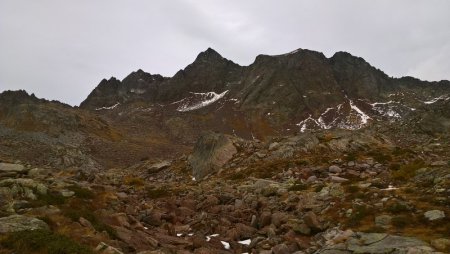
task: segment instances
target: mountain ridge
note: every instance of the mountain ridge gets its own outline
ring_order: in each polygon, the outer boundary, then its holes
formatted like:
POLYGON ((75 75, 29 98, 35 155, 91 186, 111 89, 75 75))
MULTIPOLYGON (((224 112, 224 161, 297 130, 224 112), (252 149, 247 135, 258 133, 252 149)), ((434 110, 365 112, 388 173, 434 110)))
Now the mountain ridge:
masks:
MULTIPOLYGON (((273 66, 265 71, 279 71, 279 65, 297 68, 321 68, 318 73, 313 73, 310 75, 327 75, 326 65, 331 65, 333 73, 334 78, 343 82, 344 87, 335 87, 347 89, 347 95, 367 97, 371 95, 375 92, 378 93, 377 88, 366 87, 364 92, 357 91, 361 84, 381 83, 385 83, 383 89, 388 89, 393 87, 392 82, 401 82, 429 84, 450 84, 450 82, 442 81, 429 82, 416 79, 411 79, 407 77, 397 78, 393 78, 373 66, 362 58, 354 56, 347 52, 336 52, 333 56, 328 58, 322 53, 315 51, 303 49, 298 49, 286 54, 272 56, 270 55, 258 55, 252 64, 245 66, 241 66, 223 57, 215 50, 210 48, 198 54, 195 61, 176 73, 173 77, 167 78, 158 82, 148 83, 150 89, 153 93, 152 100, 170 102, 168 101, 182 98, 178 93, 195 92, 222 92, 227 89, 226 83, 238 82, 236 80, 242 81, 245 77, 240 79, 235 77, 238 75, 251 76, 253 70, 262 66, 273 66), (366 76, 360 76, 360 82, 353 80, 348 85, 344 82, 349 80, 349 74, 355 78, 354 73, 364 73, 366 76), (202 84, 197 84, 200 82, 206 83, 211 82, 219 83, 214 85, 202 84), (359 68, 353 71, 352 68, 359 68), (175 88, 179 91, 174 92, 175 88), (325 66, 317 66, 321 64, 325 66)), ((88 106, 89 103, 85 100, 80 105, 80 107, 89 108, 95 105, 88 106)), ((132 82, 129 74, 123 81, 127 79, 129 87, 132 82)), ((103 80, 97 87, 104 84, 103 80)))

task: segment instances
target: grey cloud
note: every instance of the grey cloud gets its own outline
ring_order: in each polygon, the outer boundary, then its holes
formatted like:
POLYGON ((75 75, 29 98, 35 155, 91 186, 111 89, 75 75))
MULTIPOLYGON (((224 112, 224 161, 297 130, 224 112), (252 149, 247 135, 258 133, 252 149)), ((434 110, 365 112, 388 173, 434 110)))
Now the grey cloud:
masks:
POLYGON ((140 68, 146 71, 170 76, 193 61, 198 53, 211 46, 224 56, 242 65, 249 65, 258 54, 282 54, 301 47, 323 52, 328 56, 342 50, 362 57, 391 76, 409 75, 428 80, 450 79, 450 30, 449 1, 443 0, 420 1, 416 0, 382 0, 378 1, 358 0, 317 0, 313 1, 295 0, 280 1, 276 0, 176 0, 172 1, 118 0, 41 1, 25 0, 1 0, 0 8, 0 91, 10 89, 24 89, 41 97, 60 100, 73 105, 79 104, 102 78, 113 76, 122 78, 132 71, 140 68))

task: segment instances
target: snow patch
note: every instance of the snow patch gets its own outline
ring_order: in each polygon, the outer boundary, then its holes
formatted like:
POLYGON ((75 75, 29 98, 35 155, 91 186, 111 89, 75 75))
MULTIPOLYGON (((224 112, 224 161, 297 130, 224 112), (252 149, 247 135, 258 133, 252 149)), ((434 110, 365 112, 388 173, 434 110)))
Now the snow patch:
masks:
POLYGON ((119 104, 120 106, 120 104, 118 101, 117 103, 111 106, 107 107, 96 108, 95 110, 98 110, 96 111, 101 110, 108 110, 116 108, 119 104))
POLYGON ((230 244, 228 242, 222 241, 221 242, 222 244, 226 250, 229 250, 230 248, 230 244))
MULTIPOLYGON (((227 94, 228 90, 227 90, 223 92, 219 94, 218 94, 214 92, 200 93, 191 93, 191 94, 203 96, 205 99, 192 105, 189 105, 189 103, 186 103, 182 105, 177 108, 177 111, 182 112, 192 111, 195 110, 208 106, 217 101, 223 97, 227 94)), ((180 101, 179 102, 186 100, 184 99, 180 101)))
POLYGON ((238 241, 238 243, 244 245, 248 245, 246 246, 250 245, 251 241, 251 239, 245 239, 247 240, 238 241))
POLYGON ((388 185, 388 188, 382 189, 381 190, 385 191, 396 190, 400 188, 395 187, 392 185, 388 185))
POLYGON ((220 235, 218 234, 211 234, 213 235, 206 236, 206 241, 209 242, 210 241, 212 237, 216 237, 220 235))

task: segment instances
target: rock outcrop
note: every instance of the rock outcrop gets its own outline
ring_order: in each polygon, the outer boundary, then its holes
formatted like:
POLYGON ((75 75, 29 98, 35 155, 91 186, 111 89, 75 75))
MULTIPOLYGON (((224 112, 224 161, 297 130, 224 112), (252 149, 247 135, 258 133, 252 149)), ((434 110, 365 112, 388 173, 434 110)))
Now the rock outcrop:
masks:
POLYGON ((10 215, 12 216, 4 217, 0 218, 0 234, 3 234, 13 232, 28 230, 46 229, 47 230, 49 229, 48 225, 43 221, 38 219, 21 215, 10 215))
POLYGON ((216 172, 236 154, 237 150, 232 141, 231 137, 223 134, 214 133, 210 132, 201 136, 195 145, 194 150, 192 154, 189 158, 189 162, 192 168, 192 173, 194 178, 199 180, 212 173, 216 172))

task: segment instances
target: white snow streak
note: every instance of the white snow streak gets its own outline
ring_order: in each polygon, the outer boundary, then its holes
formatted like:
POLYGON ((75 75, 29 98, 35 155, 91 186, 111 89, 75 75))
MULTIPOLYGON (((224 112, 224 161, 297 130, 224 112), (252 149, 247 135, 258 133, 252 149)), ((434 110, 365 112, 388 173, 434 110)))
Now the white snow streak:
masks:
POLYGON ((350 106, 352 110, 356 111, 361 119, 361 124, 363 125, 367 124, 368 120, 372 118, 366 114, 356 106, 352 100, 348 100, 350 101, 350 106))
POLYGON ((111 106, 107 107, 96 108, 95 110, 98 110, 96 111, 101 110, 108 110, 116 108, 119 104, 120 106, 120 104, 118 101, 117 103, 111 106))
POLYGON ((435 98, 429 101, 423 101, 424 104, 433 104, 440 100, 446 100, 450 99, 450 97, 446 96, 447 95, 442 95, 442 96, 435 98))

